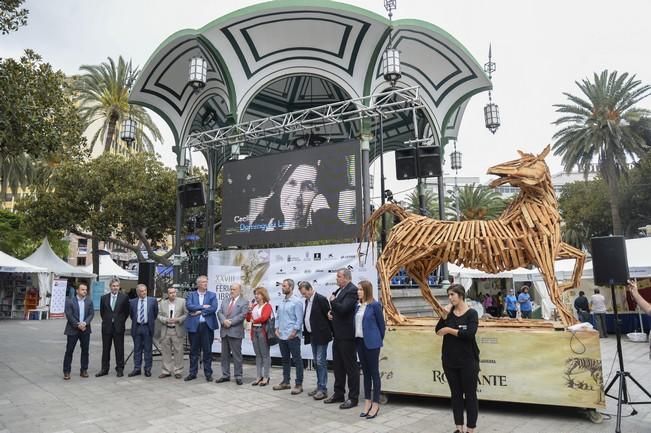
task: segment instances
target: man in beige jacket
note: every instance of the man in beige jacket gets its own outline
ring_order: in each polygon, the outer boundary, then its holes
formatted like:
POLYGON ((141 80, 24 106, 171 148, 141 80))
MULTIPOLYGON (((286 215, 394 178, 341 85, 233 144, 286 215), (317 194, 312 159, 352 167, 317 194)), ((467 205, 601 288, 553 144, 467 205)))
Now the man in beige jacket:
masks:
POLYGON ((173 374, 176 379, 181 379, 183 370, 184 343, 186 335, 185 327, 183 325, 187 315, 187 311, 184 298, 177 298, 177 289, 173 287, 169 287, 167 291, 168 298, 160 301, 158 319, 161 323, 160 340, 160 349, 162 356, 162 371, 158 378, 165 378, 169 377, 173 374))

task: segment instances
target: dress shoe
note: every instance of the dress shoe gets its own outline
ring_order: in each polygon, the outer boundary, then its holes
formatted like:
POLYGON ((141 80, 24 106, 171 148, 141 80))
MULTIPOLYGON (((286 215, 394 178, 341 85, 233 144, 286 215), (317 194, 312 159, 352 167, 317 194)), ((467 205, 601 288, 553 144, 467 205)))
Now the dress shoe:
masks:
POLYGON ((132 377, 136 376, 141 375, 141 371, 139 370, 134 370, 129 373, 128 372, 128 377, 132 377))
POLYGON ((251 383, 252 386, 258 386, 262 381, 263 383, 263 379, 261 378, 260 378, 255 381, 256 382, 251 383))
POLYGON ((84 378, 88 378, 89 376, 87 371, 86 370, 82 370, 80 373, 80 377, 84 378))
POLYGON ((70 373, 64 373, 63 375, 63 379, 66 380, 70 380, 70 373))
POLYGON ((284 390, 291 389, 291 388, 290 384, 286 383, 281 383, 277 385, 274 385, 272 389, 275 390, 284 390))
POLYGON ((327 393, 323 391, 319 391, 313 396, 314 400, 322 400, 326 398, 327 398, 327 393))
POLYGON ((160 379, 171 377, 171 374, 168 374, 162 373, 157 377, 160 379))
POLYGON ((108 371, 102 371, 104 370, 97 372, 95 375, 95 377, 101 377, 107 375, 108 375, 108 371))
POLYGON ((173 376, 177 379, 181 379, 182 377, 183 376, 179 373, 178 373, 173 376))
POLYGON ((215 383, 220 383, 229 382, 230 380, 230 378, 228 377, 221 377, 217 379, 216 378, 215 383))
POLYGON ((151 370, 145 370, 144 373, 145 376, 147 377, 151 377, 151 370))
POLYGON ((349 400, 344 401, 339 407, 341 409, 349 409, 357 406, 358 402, 353 400, 347 399, 349 400))
POLYGON ((119 377, 123 377, 124 373, 123 374, 123 370, 117 370, 116 376, 119 377))
POLYGON ((366 418, 367 420, 375 418, 379 413, 380 408, 378 405, 377 408, 374 413, 371 413, 373 409, 371 408, 366 416, 366 418))
POLYGON ((259 387, 260 385, 261 387, 269 385, 270 381, 270 378, 266 378, 267 379, 262 381, 259 383, 259 387))
POLYGON ((208 375, 210 376, 206 376, 205 378, 207 382, 212 382, 213 380, 213 379, 212 375, 208 375))
POLYGON ((236 384, 238 385, 242 385, 243 383, 242 379, 240 378, 236 378, 236 384))
POLYGON ((340 403, 345 401, 344 398, 339 396, 334 395, 330 397, 325 399, 324 402, 326 404, 340 403))
POLYGON ((185 377, 184 381, 190 381, 196 379, 196 375, 189 375, 185 377))
POLYGON ((318 390, 319 392, 318 388, 316 388, 306 394, 311 397, 312 397, 317 394, 318 390))

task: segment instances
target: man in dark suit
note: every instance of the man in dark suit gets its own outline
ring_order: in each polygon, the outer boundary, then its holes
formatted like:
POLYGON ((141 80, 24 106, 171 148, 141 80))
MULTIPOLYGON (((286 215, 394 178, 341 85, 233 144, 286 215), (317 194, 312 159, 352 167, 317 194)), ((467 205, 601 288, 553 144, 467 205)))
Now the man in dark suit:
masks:
POLYGON ((110 356, 112 344, 115 349, 116 372, 118 377, 122 377, 124 369, 124 344, 125 324, 126 320, 129 315, 129 299, 127 295, 120 292, 120 280, 114 277, 109 284, 110 292, 102 296, 100 300, 100 315, 102 319, 102 354, 101 369, 96 375, 97 378, 108 374, 110 366, 110 356))
POLYGON ((352 277, 350 269, 342 268, 337 271, 336 282, 339 287, 330 297, 331 310, 329 314, 332 323, 334 339, 333 344, 333 358, 335 382, 333 395, 323 401, 328 404, 341 402, 340 409, 347 409, 357 406, 359 395, 359 369, 356 358, 355 333, 354 319, 356 306, 358 301, 357 288, 351 281, 352 277), (345 399, 345 390, 346 378, 348 382, 348 399, 345 399))
POLYGON ((305 304, 303 321, 304 327, 303 331, 304 343, 311 345, 317 376, 317 387, 307 394, 317 400, 321 400, 327 397, 327 348, 329 343, 332 339, 332 332, 331 323, 328 317, 328 313, 330 310, 330 305, 326 297, 316 292, 309 282, 301 281, 298 286, 300 293, 305 299, 305 304))
POLYGON ((128 374, 128 378, 142 374, 141 373, 142 360, 144 351, 144 373, 146 377, 151 377, 152 359, 152 348, 155 326, 155 322, 158 315, 158 306, 156 298, 147 296, 147 286, 143 284, 138 284, 136 288, 138 297, 134 299, 130 300, 130 315, 132 323, 131 333, 134 345, 134 370, 128 374))
POLYGON ((242 385, 243 367, 243 359, 241 350, 242 342, 244 335, 244 319, 248 309, 248 301, 241 294, 241 283, 233 283, 230 288, 230 299, 224 301, 217 313, 219 321, 221 325, 220 331, 221 345, 221 362, 222 376, 216 380, 216 384, 230 381, 230 360, 232 356, 234 367, 234 375, 237 385, 242 385))
POLYGON ((189 375, 183 380, 188 381, 196 379, 198 371, 198 362, 201 351, 205 378, 208 382, 212 381, 212 346, 214 339, 214 331, 219 328, 216 315, 217 307, 217 298, 215 293, 207 290, 208 284, 208 280, 206 276, 199 276, 196 281, 197 283, 197 290, 190 293, 186 299, 186 307, 189 313, 185 321, 185 325, 188 332, 191 347, 189 375))
POLYGON ((64 333, 67 337, 66 349, 63 364, 64 381, 70 379, 72 356, 78 340, 80 342, 81 350, 81 362, 80 375, 83 379, 88 377, 89 351, 89 346, 91 330, 90 324, 94 315, 94 309, 92 301, 88 296, 88 288, 86 284, 80 283, 77 289, 74 297, 66 299, 64 311, 67 320, 64 333))

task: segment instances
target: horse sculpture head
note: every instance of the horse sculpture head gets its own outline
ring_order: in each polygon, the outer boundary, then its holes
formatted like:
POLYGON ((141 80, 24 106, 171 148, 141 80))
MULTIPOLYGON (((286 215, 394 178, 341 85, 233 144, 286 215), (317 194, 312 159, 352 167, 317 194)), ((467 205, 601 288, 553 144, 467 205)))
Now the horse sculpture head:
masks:
POLYGON ((531 154, 518 151, 521 157, 518 159, 499 164, 489 168, 487 174, 497 175, 499 178, 492 181, 489 185, 494 188, 507 183, 515 187, 525 188, 530 187, 535 187, 544 181, 548 172, 548 168, 544 160, 551 150, 549 145, 538 155, 531 154))

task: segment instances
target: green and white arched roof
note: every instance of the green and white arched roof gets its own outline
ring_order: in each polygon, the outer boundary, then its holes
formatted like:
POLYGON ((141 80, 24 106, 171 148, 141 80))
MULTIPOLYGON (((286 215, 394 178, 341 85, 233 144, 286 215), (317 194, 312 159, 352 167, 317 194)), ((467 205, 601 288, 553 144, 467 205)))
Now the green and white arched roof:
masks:
MULTIPOLYGON (((277 0, 242 9, 217 19, 196 30, 181 30, 164 41, 145 64, 131 92, 131 102, 147 106, 166 120, 178 143, 190 133, 309 107, 379 93, 387 88, 381 69, 381 57, 389 41, 390 25, 386 18, 358 7, 325 0, 277 0), (205 87, 196 92, 188 82, 189 61, 199 54, 208 60, 208 81, 205 87)), ((406 19, 393 21, 393 45, 400 51, 402 76, 396 87, 420 86, 429 127, 435 140, 456 136, 466 103, 473 94, 490 89, 491 85, 482 68, 463 45, 442 29, 424 21, 406 19)), ((392 150, 409 138, 410 114, 404 114, 385 124, 385 150, 392 150)), ((288 137, 280 137, 266 142, 267 151, 282 151, 288 137)), ((340 130, 327 132, 344 137, 357 132, 342 124, 340 130)))

